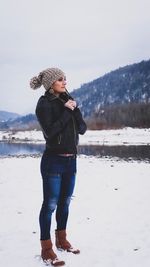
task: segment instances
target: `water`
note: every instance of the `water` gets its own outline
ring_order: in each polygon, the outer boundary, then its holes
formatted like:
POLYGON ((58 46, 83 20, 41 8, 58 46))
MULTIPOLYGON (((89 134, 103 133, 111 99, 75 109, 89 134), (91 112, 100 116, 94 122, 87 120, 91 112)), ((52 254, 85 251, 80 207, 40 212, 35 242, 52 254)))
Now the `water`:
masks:
POLYGON ((21 155, 29 155, 42 154, 42 153, 44 149, 44 145, 43 144, 39 144, 23 143, 14 143, 0 142, 0 155, 3 156, 14 155, 12 156, 21 155))
MULTIPOLYGON (((122 159, 129 160, 133 159, 138 160, 146 160, 150 161, 150 146, 142 145, 144 146, 112 146, 90 145, 85 145, 83 146, 79 146, 78 149, 78 154, 82 154, 90 156, 103 157, 117 158, 122 159)), ((37 155, 41 154, 44 150, 44 144, 18 143, 14 143, 0 142, 0 157, 7 156, 30 155, 37 155)))

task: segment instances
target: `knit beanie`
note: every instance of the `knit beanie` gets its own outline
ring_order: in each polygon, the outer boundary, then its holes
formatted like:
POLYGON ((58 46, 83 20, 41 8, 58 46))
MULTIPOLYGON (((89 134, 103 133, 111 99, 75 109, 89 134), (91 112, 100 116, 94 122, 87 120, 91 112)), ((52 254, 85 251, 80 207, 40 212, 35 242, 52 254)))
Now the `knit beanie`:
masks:
POLYGON ((30 87, 35 90, 36 89, 40 88, 42 84, 46 90, 49 90, 54 82, 61 78, 63 78, 65 77, 65 73, 61 70, 58 68, 46 68, 48 69, 44 70, 41 72, 39 74, 36 78, 36 76, 31 79, 30 82, 30 87))

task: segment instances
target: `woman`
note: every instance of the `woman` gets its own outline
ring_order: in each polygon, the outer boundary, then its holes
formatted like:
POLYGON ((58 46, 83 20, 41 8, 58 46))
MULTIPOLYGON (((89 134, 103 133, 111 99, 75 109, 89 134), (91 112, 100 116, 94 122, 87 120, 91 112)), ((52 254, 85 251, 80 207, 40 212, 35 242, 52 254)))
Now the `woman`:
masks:
POLYGON ((52 212, 53 213, 56 208, 56 219, 57 227, 55 234, 56 239, 55 242, 57 248, 63 250, 76 254, 81 252, 77 249, 74 249, 70 243, 66 238, 66 230, 69 211, 69 206, 75 183, 76 169, 76 159, 78 139, 78 134, 84 134, 86 130, 86 126, 76 102, 70 95, 66 89, 66 80, 64 72, 57 68, 49 68, 39 73, 38 77, 33 77, 30 82, 31 89, 36 89, 43 85, 46 90, 45 95, 41 96, 37 104, 36 110, 36 114, 46 142, 46 147, 41 160, 41 172, 43 183, 43 202, 39 218, 40 225, 41 241, 41 256, 43 260, 50 263, 55 266, 60 266, 65 264, 65 262, 58 259, 52 248, 52 242, 50 233, 52 212))

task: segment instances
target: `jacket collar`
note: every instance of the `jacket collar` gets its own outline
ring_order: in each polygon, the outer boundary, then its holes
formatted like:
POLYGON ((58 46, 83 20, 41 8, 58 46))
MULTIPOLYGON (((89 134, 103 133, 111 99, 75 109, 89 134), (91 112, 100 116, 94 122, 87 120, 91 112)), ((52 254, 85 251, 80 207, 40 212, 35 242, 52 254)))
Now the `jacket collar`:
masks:
POLYGON ((58 97, 48 91, 47 92, 46 90, 45 95, 48 99, 50 101, 54 101, 52 100, 58 99, 58 97))

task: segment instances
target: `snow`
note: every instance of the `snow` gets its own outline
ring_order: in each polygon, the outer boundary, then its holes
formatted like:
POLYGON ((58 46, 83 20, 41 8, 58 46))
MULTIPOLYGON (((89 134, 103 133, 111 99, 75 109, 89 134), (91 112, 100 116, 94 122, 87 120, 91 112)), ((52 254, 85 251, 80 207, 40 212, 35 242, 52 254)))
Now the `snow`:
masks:
MULTIPOLYGON (((66 267, 144 267, 150 266, 150 214, 149 210, 150 196, 150 164, 140 161, 116 161, 112 159, 78 156, 78 169, 76 185, 70 209, 70 215, 68 223, 68 239, 71 240, 73 245, 78 247, 81 251, 80 255, 67 254, 66 252, 57 252, 58 256, 66 261, 66 267)), ((45 265, 39 261, 38 257, 40 250, 38 216, 42 200, 42 182, 39 169, 40 161, 40 157, 13 157, 11 158, 0 158, 0 212, 1 216, 0 223, 0 260, 1 266, 10 267, 41 267, 45 265)), ((55 220, 53 215, 52 230, 52 235, 54 238, 55 220)), ((95 139, 97 133, 95 131, 95 139)))
MULTIPOLYGON (((80 145, 150 145, 150 128, 144 129, 126 127, 126 128, 121 129, 107 130, 94 130, 96 131, 89 130, 82 136, 81 134, 80 137, 80 145)), ((34 130, 35 131, 22 131, 14 133, 15 132, 7 131, 0 131, 0 140, 3 141, 7 140, 11 140, 19 142, 21 141, 24 142, 29 142, 44 143, 44 140, 42 132, 34 130)))
POLYGON ((150 143, 150 129, 128 128, 130 127, 127 128, 111 130, 91 131, 87 131, 86 135, 80 136, 80 144, 86 144, 109 145, 149 145, 150 143))

